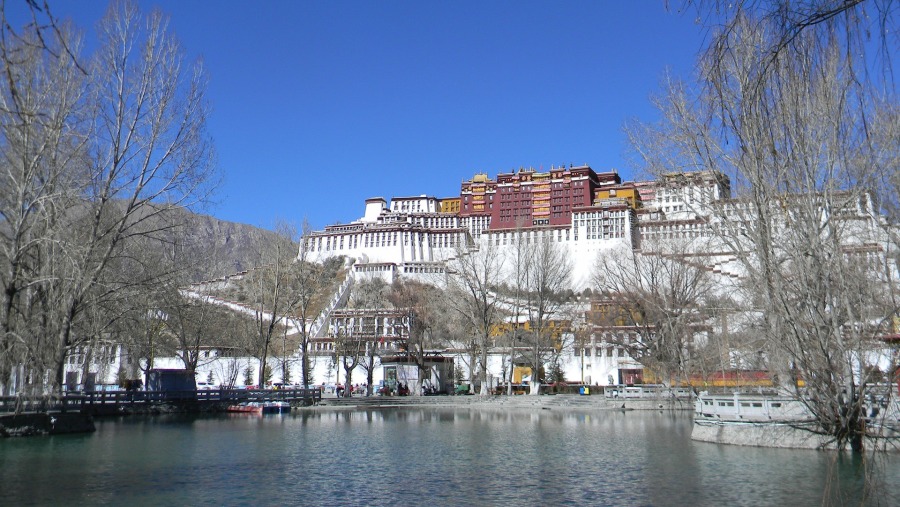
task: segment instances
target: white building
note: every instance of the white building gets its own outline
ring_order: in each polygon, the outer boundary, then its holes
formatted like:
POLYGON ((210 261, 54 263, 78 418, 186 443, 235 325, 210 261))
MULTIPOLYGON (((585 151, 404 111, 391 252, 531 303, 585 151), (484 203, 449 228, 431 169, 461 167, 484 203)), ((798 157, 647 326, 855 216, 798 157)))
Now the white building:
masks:
MULTIPOLYGON (((581 171, 577 185, 594 184, 591 205, 556 206, 570 198, 560 190, 568 180, 568 172, 557 172, 537 183, 528 198, 533 209, 547 210, 548 219, 534 217, 527 227, 512 228, 491 227, 493 218, 517 213, 505 205, 503 187, 509 185, 510 174, 496 182, 480 174, 465 188, 460 201, 481 213, 441 212, 442 200, 427 196, 394 198, 389 204, 384 198, 367 199, 364 217, 349 224, 329 226, 308 236, 308 258, 318 260, 339 254, 353 259, 352 272, 360 276, 380 276, 388 283, 398 276, 420 277, 432 282, 439 281, 445 262, 475 249, 489 246, 499 255, 514 259, 516 242, 534 243, 548 239, 558 245, 572 262, 573 291, 590 287, 591 275, 599 255, 629 249, 637 255, 657 255, 665 245, 681 244, 684 261, 704 268, 717 277, 722 293, 734 293, 746 271, 733 247, 719 240, 718 228, 738 226, 747 216, 745 203, 731 198, 731 186, 726 176, 712 171, 672 174, 653 182, 619 183, 614 174, 605 173, 592 183, 592 171, 586 167, 572 169, 581 171), (536 197, 538 191, 546 192, 546 197, 536 197)), ((862 198, 837 211, 852 233, 847 235, 846 251, 886 268, 887 278, 899 279, 887 226, 868 193, 862 198)), ((565 360, 567 379, 580 379, 599 384, 622 381, 626 373, 641 368, 621 347, 611 345, 622 337, 594 336, 584 348, 570 351, 565 360)), ((787 197, 784 202, 772 203, 778 213, 790 213, 791 203, 787 197)), ((502 367, 499 357, 492 359, 491 374, 499 377, 502 367)), ((525 172, 524 176, 537 180, 541 174, 525 172)))

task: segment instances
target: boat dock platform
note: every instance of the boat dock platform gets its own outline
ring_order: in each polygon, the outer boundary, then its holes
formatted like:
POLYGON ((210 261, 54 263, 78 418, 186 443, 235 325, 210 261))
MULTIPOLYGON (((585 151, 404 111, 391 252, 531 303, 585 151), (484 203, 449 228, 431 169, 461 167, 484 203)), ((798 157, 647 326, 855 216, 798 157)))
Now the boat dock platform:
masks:
POLYGON ((0 413, 49 412, 77 412, 93 415, 112 415, 130 413, 178 411, 216 412, 225 410, 227 406, 243 403, 286 402, 296 406, 304 406, 316 404, 322 399, 321 389, 287 389, 211 389, 176 391, 157 391, 129 390, 82 392, 68 392, 61 396, 48 395, 36 397, 13 396, 9 397, 0 397, 0 413))

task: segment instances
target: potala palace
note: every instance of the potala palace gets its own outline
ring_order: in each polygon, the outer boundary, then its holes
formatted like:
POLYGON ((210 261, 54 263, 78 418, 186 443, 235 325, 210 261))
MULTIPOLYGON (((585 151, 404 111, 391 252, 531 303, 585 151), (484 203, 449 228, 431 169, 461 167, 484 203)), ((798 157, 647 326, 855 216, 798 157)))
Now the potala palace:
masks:
MULTIPOLYGON (((378 276, 389 283, 402 277, 440 285, 449 260, 489 247, 499 256, 514 257, 517 242, 553 242, 571 262, 571 288, 576 294, 592 287, 592 276, 600 254, 655 255, 661 244, 683 244, 682 260, 709 272, 722 292, 731 292, 745 274, 733 249, 718 241, 715 228, 733 226, 742 220, 742 202, 732 198, 731 183, 723 173, 708 172, 670 174, 656 181, 624 182, 616 172, 597 173, 587 165, 551 168, 548 173, 527 169, 495 175, 478 174, 461 184, 459 195, 448 197, 421 196, 366 199, 362 217, 348 224, 331 225, 305 236, 301 254, 306 260, 319 261, 338 256, 347 260, 347 276, 320 314, 312 322, 291 322, 290 327, 307 326, 313 338, 311 354, 316 385, 343 382, 335 357, 334 335, 356 333, 387 360, 375 376, 376 383, 386 379, 421 387, 423 382, 447 383, 435 370, 431 379, 419 379, 414 365, 386 364, 398 358, 406 332, 403 314, 389 309, 352 309, 345 307, 355 282, 378 276)), ((630 383, 640 378, 642 368, 620 345, 630 332, 626 327, 601 325, 588 318, 601 304, 587 296, 570 301, 567 315, 579 315, 573 324, 590 329, 589 338, 576 347, 571 339, 559 358, 566 380, 591 384, 630 383)), ((898 279, 897 258, 886 222, 870 196, 864 193, 839 211, 853 230, 845 250, 887 268, 888 277, 898 279)), ((198 367, 198 379, 209 379, 215 384, 240 383, 238 372, 256 369, 252 358, 221 357, 212 347, 198 367)), ((493 384, 510 377, 509 350, 500 348, 489 352, 488 372, 493 384)), ((450 358, 472 377, 465 351, 448 348, 434 351, 435 356, 450 358)), ((276 383, 289 355, 284 350, 270 360, 276 383)), ((290 350, 292 378, 300 378, 296 352, 290 350)), ((157 367, 180 367, 178 360, 157 359, 157 367)), ((360 368, 353 375, 353 383, 363 382, 367 376, 360 368)), ((240 311, 239 303, 220 301, 240 311)))
POLYGON ((462 249, 474 244, 491 244, 507 255, 519 234, 528 243, 548 238, 558 244, 573 261, 573 281, 576 289, 588 287, 592 266, 599 252, 617 247, 640 248, 642 240, 663 237, 701 238, 709 236, 707 215, 711 204, 730 197, 729 181, 721 175, 712 173, 682 174, 662 182, 622 182, 617 172, 597 173, 587 166, 565 168, 552 168, 547 174, 526 170, 498 175, 494 180, 481 173, 462 184, 459 197, 439 198, 426 196, 367 199, 363 218, 349 224, 329 226, 311 235, 308 248, 312 259, 341 255, 357 259, 356 271, 386 271, 388 277, 432 272, 462 249))

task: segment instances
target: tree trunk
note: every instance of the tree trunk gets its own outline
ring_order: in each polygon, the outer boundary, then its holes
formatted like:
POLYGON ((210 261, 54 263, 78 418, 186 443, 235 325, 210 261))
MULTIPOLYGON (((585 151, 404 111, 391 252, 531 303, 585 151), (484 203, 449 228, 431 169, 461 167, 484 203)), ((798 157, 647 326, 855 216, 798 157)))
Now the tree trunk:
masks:
POLYGON ((474 394, 475 382, 476 374, 478 373, 477 369, 478 361, 476 352, 473 346, 470 352, 469 373, 469 393, 474 394))
POLYGON ((268 350, 268 340, 266 340, 263 346, 263 350, 260 358, 259 375, 258 388, 262 389, 265 384, 265 372, 268 350))
POLYGON ((374 341, 370 347, 370 352, 367 357, 368 361, 367 370, 367 385, 366 396, 373 396, 374 369, 374 341))
POLYGON ((541 362, 539 357, 540 351, 540 330, 536 329, 534 334, 535 336, 535 345, 533 351, 533 368, 529 394, 535 396, 540 394, 540 372, 541 362))
MULTIPOLYGON (((301 343, 301 366, 303 387, 309 386, 312 382, 310 370, 310 365, 308 351, 308 341, 305 330, 302 332, 301 343)), ((301 325, 305 326, 305 322, 301 325)))
POLYGON ((485 396, 489 395, 490 393, 488 381, 487 356, 487 347, 488 339, 486 336, 482 347, 480 356, 481 382, 480 395, 485 396))
POLYGON ((345 382, 344 397, 350 398, 352 394, 352 370, 355 368, 352 366, 348 367, 345 363, 344 367, 345 371, 345 382))

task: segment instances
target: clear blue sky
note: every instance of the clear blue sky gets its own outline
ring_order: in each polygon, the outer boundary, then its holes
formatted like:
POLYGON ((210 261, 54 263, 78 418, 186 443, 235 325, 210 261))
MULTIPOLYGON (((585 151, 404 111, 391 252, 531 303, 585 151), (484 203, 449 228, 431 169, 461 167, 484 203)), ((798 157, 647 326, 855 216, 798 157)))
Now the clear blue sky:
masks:
MULTIPOLYGON (((218 218, 270 228, 279 218, 299 224, 306 217, 314 228, 361 217, 364 198, 428 194, 439 197, 458 195, 460 182, 481 171, 493 176, 522 166, 549 169, 550 165, 589 163, 597 171, 617 169, 625 179, 644 179, 626 164, 623 124, 628 118, 656 119, 648 98, 658 91, 666 68, 676 76, 688 77, 707 34, 694 15, 667 11, 660 1, 439 1, 176 1, 139 1, 144 12, 156 6, 171 16, 171 25, 190 59, 202 57, 211 80, 207 94, 214 112, 209 124, 224 181, 209 212, 218 218)), ((106 8, 106 2, 51 0, 51 9, 59 18, 70 18, 90 33, 106 8)))

